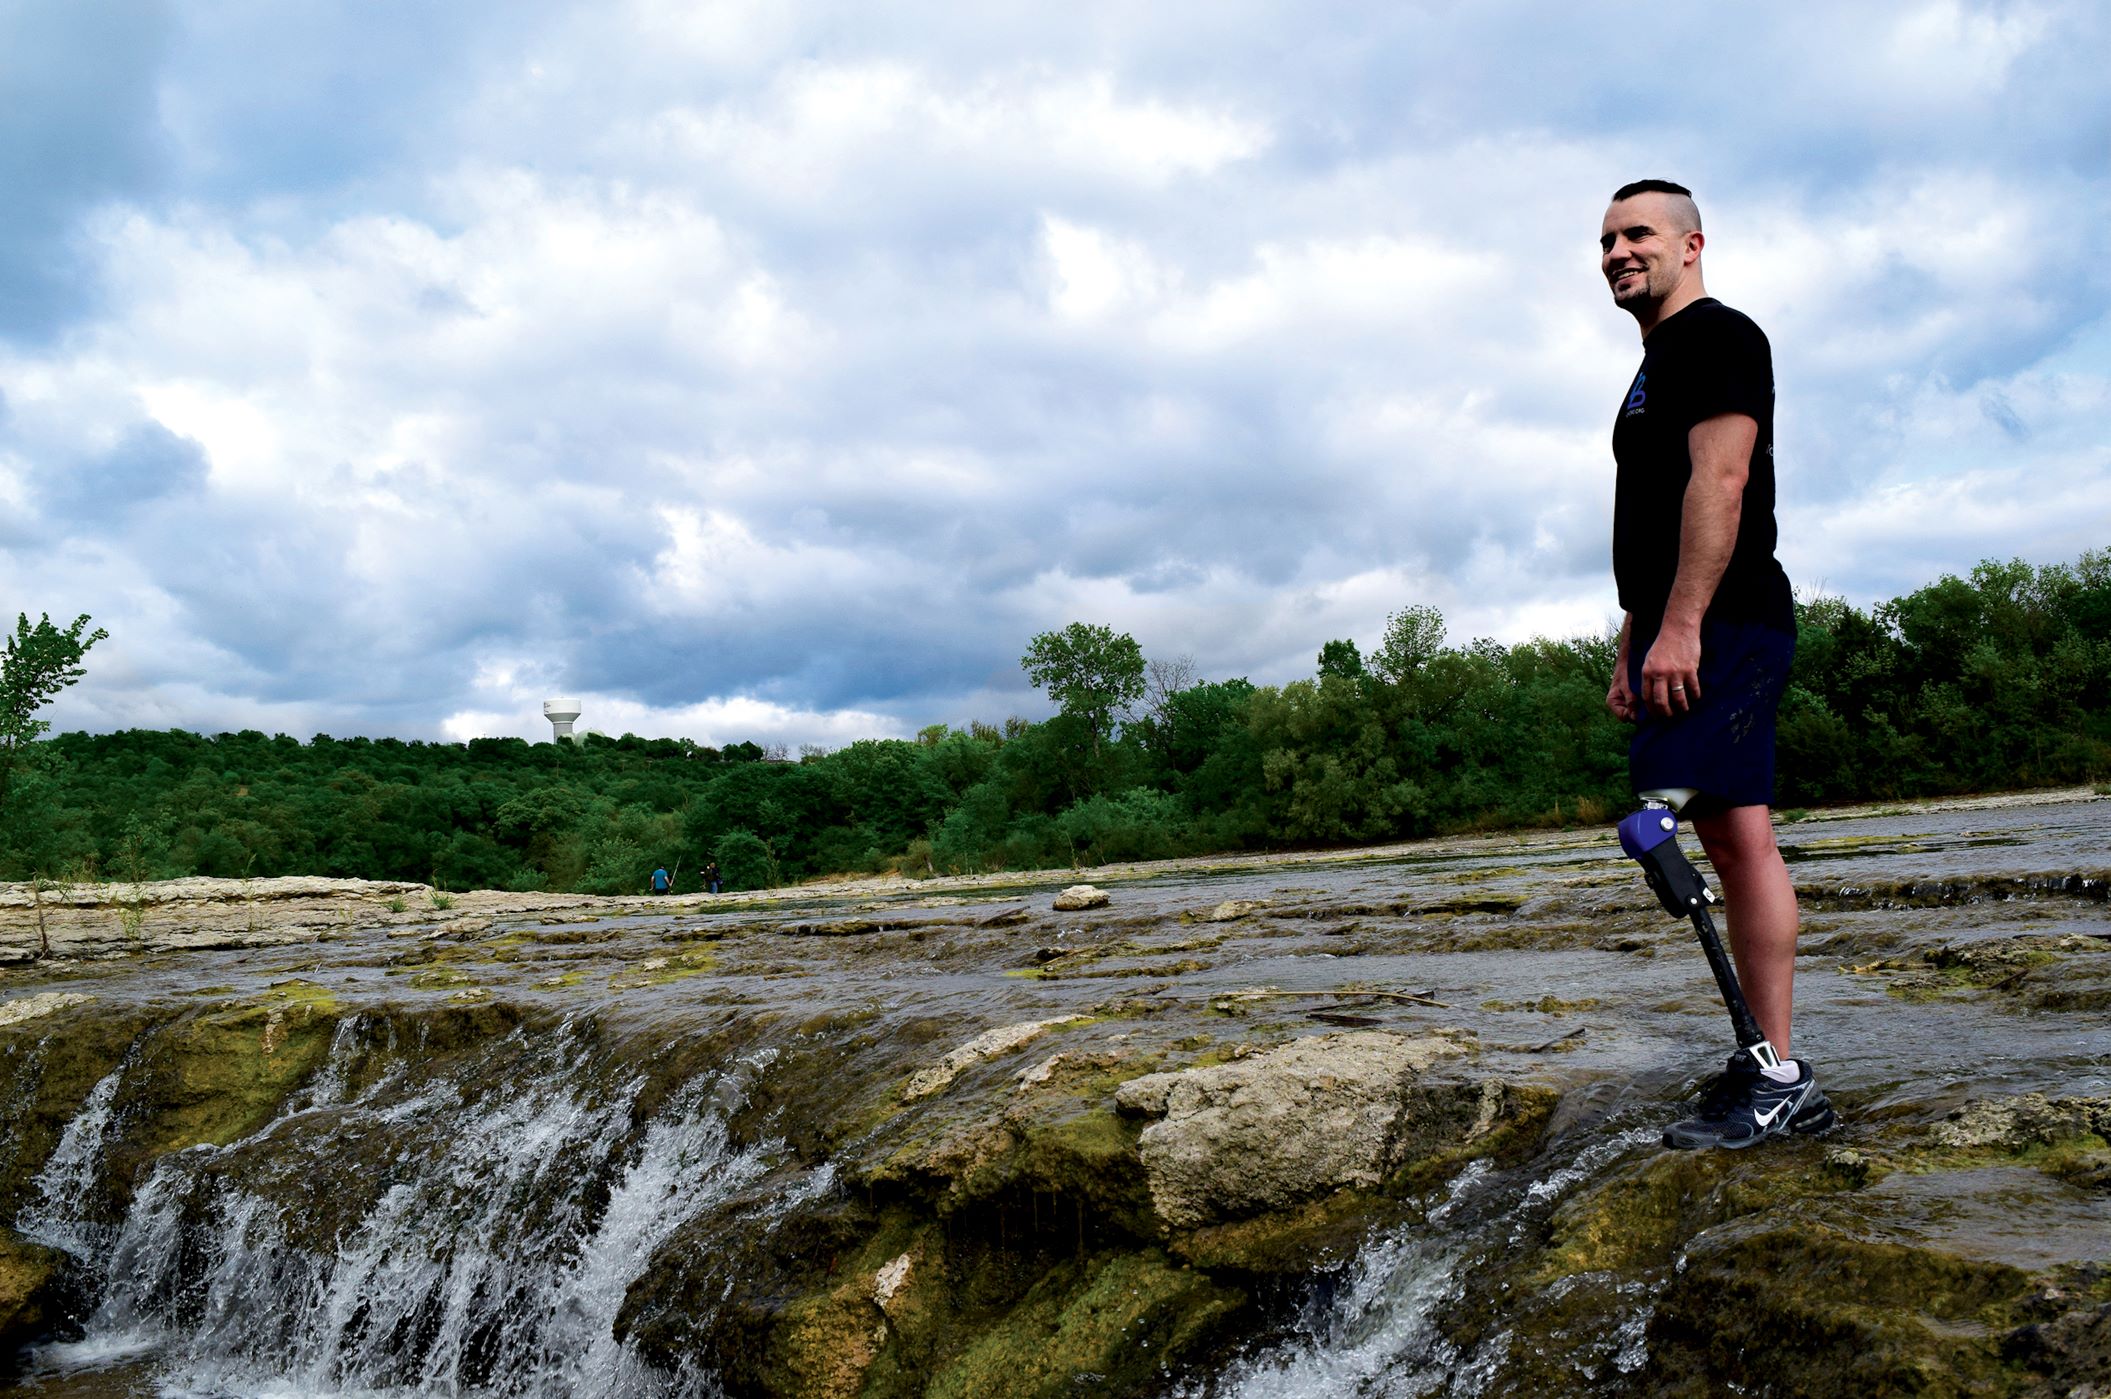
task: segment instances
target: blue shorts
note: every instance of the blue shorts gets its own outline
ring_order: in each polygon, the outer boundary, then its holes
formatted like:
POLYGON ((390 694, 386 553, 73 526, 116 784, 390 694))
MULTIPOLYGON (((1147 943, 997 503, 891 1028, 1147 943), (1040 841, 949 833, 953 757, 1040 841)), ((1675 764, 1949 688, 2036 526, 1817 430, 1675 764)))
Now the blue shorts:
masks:
MULTIPOLYGON (((1684 714, 1666 718, 1645 709, 1630 744, 1630 774, 1636 792, 1685 787, 1700 791, 1688 810, 1702 814, 1740 806, 1771 805, 1773 797, 1777 708, 1788 681, 1795 648, 1794 635, 1763 623, 1702 621, 1699 700, 1684 714)), ((1654 635, 1630 637, 1628 675, 1630 687, 1639 697, 1643 664, 1654 635)))

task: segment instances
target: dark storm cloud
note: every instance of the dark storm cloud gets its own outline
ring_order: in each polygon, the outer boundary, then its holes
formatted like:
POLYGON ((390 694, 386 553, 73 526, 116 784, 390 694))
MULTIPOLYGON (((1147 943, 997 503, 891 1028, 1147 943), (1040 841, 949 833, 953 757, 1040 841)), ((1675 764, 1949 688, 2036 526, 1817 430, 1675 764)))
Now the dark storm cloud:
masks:
POLYGON ((146 0, 90 0, 57 6, 30 0, 0 0, 0 183, 8 203, 0 225, 0 336, 33 340, 48 336, 94 300, 93 257, 81 244, 80 221, 105 200, 144 193, 158 185, 158 165, 165 144, 156 109, 158 69, 172 33, 166 5, 146 0))

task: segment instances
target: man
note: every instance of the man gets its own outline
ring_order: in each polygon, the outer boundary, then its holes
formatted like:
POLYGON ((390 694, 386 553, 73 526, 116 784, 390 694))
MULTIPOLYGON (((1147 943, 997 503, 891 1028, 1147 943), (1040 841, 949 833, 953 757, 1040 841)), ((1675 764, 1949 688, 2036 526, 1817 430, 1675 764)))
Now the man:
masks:
POLYGON ((1797 905, 1771 826, 1775 713, 1793 658, 1795 622, 1789 582, 1774 557, 1773 382, 1769 342, 1753 321, 1707 295, 1700 265, 1705 239, 1690 191, 1670 182, 1646 179, 1616 191, 1601 226, 1601 266, 1617 306, 1636 317, 1645 355, 1618 412, 1613 441, 1617 472, 1613 561, 1624 615, 1607 705, 1618 718, 1636 723, 1629 765, 1637 792, 1692 790, 1684 808, 1719 879, 1738 979, 1760 1028, 1782 1059, 1766 1070, 1742 1049, 1703 1090, 1698 1113, 1665 1129, 1665 1143, 1674 1148, 1751 1145, 1769 1135, 1823 1131, 1836 1120, 1808 1065, 1789 1058, 1797 905))
POLYGON ((663 866, 655 868, 650 877, 652 892, 657 895, 664 895, 670 892, 671 886, 671 878, 667 870, 663 866))

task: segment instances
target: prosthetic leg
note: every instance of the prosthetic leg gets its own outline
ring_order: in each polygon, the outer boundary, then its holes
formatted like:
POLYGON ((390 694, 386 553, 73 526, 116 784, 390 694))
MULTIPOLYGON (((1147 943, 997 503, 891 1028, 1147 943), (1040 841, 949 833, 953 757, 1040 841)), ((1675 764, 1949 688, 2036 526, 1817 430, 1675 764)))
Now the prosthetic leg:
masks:
POLYGON ((1622 850, 1641 865, 1647 882, 1669 915, 1691 919, 1732 1021, 1737 1043, 1764 1070, 1781 1064, 1778 1053, 1757 1026, 1741 990, 1733 966, 1722 945, 1709 912, 1717 897, 1679 848, 1677 811, 1696 794, 1692 789, 1663 789, 1643 793, 1644 808, 1622 820, 1617 827, 1622 850))

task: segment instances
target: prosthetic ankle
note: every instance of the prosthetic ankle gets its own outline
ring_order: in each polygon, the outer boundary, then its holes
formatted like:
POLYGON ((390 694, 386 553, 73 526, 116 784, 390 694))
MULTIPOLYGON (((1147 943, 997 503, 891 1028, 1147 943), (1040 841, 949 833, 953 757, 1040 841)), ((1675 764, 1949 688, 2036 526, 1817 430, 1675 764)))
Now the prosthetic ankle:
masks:
POLYGON ((1617 829, 1623 851, 1641 865, 1646 881, 1668 914, 1691 920, 1729 1012, 1738 1043, 1763 1070, 1781 1067, 1781 1060, 1752 1017, 1731 963, 1722 946, 1708 909, 1717 898, 1679 847, 1677 813, 1696 793, 1691 789, 1661 789, 1643 793, 1644 807, 1621 821, 1617 829))

